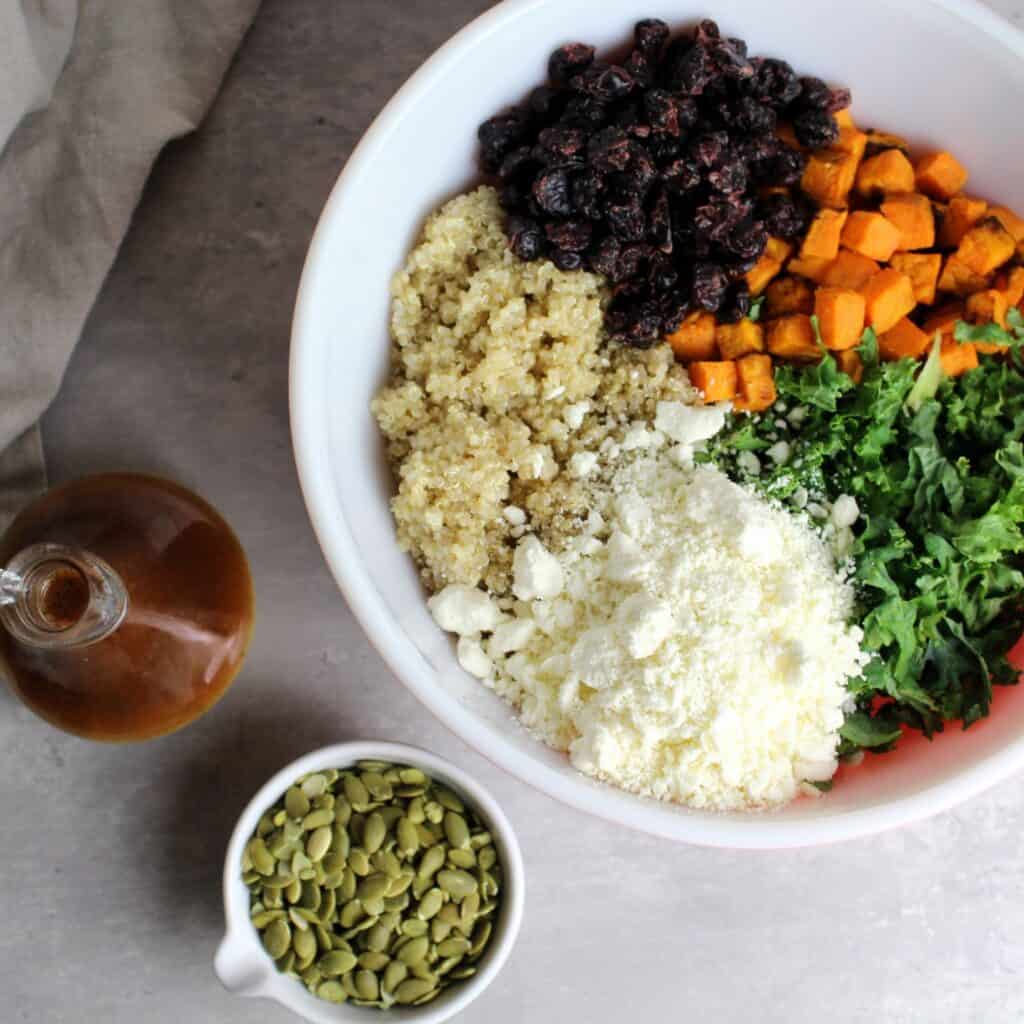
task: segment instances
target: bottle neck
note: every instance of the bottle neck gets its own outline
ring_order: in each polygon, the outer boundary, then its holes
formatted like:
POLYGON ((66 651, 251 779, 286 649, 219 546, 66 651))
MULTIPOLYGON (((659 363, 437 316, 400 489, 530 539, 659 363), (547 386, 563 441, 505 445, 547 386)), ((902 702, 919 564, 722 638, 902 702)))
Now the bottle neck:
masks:
POLYGON ((127 611, 127 592, 121 579, 109 564, 86 551, 61 545, 44 543, 31 546, 16 554, 0 572, 0 625, 18 641, 29 646, 53 650, 87 646, 108 637, 121 624, 127 611))

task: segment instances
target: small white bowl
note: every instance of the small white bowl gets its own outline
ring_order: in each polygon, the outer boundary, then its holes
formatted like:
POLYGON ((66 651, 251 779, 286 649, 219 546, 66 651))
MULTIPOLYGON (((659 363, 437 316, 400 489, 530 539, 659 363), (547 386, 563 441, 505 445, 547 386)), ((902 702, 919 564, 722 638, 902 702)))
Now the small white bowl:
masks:
POLYGON ((223 878, 226 933, 215 956, 214 969, 221 983, 232 993, 273 999, 314 1024, 337 1024, 344 1021, 365 1024, 374 1019, 375 1009, 325 1002, 308 993, 300 983, 278 972, 272 960, 267 955, 249 917, 249 892, 242 881, 240 865, 243 849, 266 810, 279 800, 291 784, 302 775, 328 768, 345 768, 361 760, 382 760, 416 767, 455 790, 474 809, 492 833, 503 872, 503 896, 496 927, 476 975, 443 991, 434 1001, 421 1007, 394 1007, 378 1017, 382 1021, 414 1021, 418 1024, 440 1024, 461 1011, 486 989, 507 961, 518 934, 523 914, 525 878, 521 851, 509 821, 491 795, 465 772, 440 757, 416 747, 396 743, 365 741, 344 743, 318 749, 291 763, 272 777, 251 800, 236 825, 227 849, 223 878))

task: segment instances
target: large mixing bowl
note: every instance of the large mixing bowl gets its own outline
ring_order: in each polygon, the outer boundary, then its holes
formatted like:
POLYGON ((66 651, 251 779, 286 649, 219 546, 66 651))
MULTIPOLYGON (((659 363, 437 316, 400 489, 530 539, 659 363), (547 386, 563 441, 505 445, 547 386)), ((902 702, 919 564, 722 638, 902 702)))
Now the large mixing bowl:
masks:
POLYGON ((309 513, 328 563, 356 616, 396 674, 453 731, 507 770, 555 798, 615 822, 678 840, 731 847, 784 847, 836 840, 889 828, 950 806, 1024 766, 1024 692, 1002 691, 990 718, 965 732, 953 729, 931 744, 921 740, 845 774, 829 796, 801 800, 777 812, 747 815, 703 813, 638 798, 578 775, 564 758, 527 734, 502 702, 458 667, 451 640, 432 622, 412 561, 398 549, 388 503, 392 484, 368 404, 388 373, 389 284, 430 211, 474 181, 476 125, 543 79, 550 50, 577 38, 605 48, 623 43, 640 17, 656 16, 678 26, 712 15, 728 34, 746 38, 753 53, 783 56, 801 70, 853 88, 856 120, 906 134, 915 145, 944 145, 957 153, 972 170, 971 190, 1024 211, 1024 133, 1017 129, 1016 113, 1024 109, 1024 35, 976 3, 954 0, 869 0, 843 5, 790 0, 720 0, 713 4, 659 0, 507 0, 474 22, 435 54, 395 96, 352 155, 325 208, 308 255, 297 304, 292 341, 291 414, 296 459, 309 513))

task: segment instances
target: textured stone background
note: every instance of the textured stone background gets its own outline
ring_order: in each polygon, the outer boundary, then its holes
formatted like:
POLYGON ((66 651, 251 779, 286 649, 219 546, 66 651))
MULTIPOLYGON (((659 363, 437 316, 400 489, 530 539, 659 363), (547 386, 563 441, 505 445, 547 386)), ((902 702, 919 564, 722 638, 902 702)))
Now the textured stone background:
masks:
MULTIPOLYGON (((233 522, 252 557, 259 597, 259 624, 246 671, 218 709, 180 735, 135 748, 90 745, 47 728, 0 690, 3 924, 0 928, 0 1021, 40 1024, 235 1024, 292 1020, 283 1008, 227 996, 209 966, 221 929, 219 878, 224 843, 239 809, 270 772, 311 747, 350 736, 393 738, 430 746, 476 772, 501 800, 521 835, 530 881, 525 925, 513 958, 494 986, 461 1018, 468 1024, 649 1021, 695 1018, 716 1022, 1006 1022, 1024 1019, 1024 796, 1016 779, 948 815, 880 838, 819 850, 769 854, 714 852, 637 836, 559 806, 497 770, 450 735, 392 677, 353 621, 323 564, 300 499, 290 451, 286 386, 290 312, 304 252, 318 212, 348 152, 393 91, 440 42, 489 4, 480 0, 267 0, 204 129, 165 152, 44 429, 53 480, 101 469, 132 468, 168 474, 201 491, 233 522)), ((992 5, 1021 19, 1021 0, 992 5)))

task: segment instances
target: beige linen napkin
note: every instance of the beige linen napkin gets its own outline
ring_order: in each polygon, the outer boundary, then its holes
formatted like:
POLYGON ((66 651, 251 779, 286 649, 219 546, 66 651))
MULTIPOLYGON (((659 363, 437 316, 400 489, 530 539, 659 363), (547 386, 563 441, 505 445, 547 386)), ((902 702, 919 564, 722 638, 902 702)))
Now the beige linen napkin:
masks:
POLYGON ((11 0, 0 0, 0 147, 14 128, 0 156, 0 526, 45 484, 37 421, 56 393, 75 343, 123 238, 153 162, 166 142, 195 130, 216 93, 235 50, 259 7, 257 0, 11 0))

